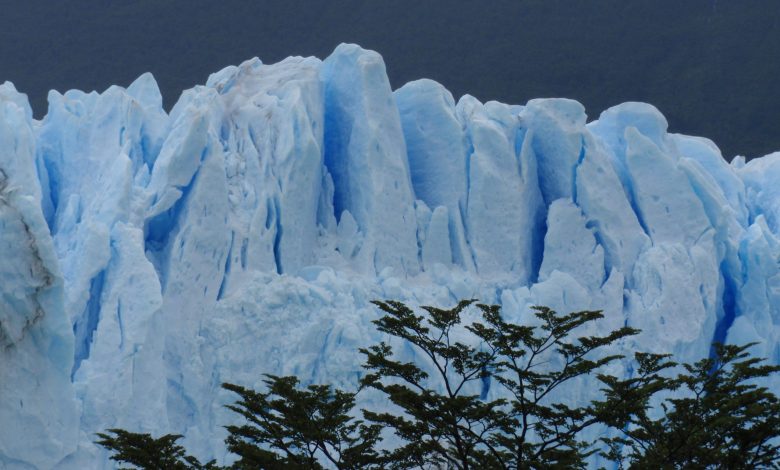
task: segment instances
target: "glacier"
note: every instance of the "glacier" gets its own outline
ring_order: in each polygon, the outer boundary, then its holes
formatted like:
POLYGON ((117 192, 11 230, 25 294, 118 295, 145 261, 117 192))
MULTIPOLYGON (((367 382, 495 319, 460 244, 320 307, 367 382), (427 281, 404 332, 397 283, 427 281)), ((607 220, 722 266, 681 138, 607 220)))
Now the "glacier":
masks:
MULTIPOLYGON (((378 313, 369 301, 381 298, 445 306, 467 297, 501 305, 509 320, 530 321, 532 304, 564 311, 603 309, 602 329, 635 326, 643 333, 614 347, 622 351, 670 352, 684 362, 707 356, 712 340, 740 343, 757 340, 754 353, 780 365, 780 152, 747 162, 738 156, 728 164, 712 140, 670 133, 664 116, 650 104, 624 102, 589 122, 582 105, 569 99, 535 99, 522 106, 480 101, 468 95, 457 100, 441 85, 425 78, 392 90, 380 54, 343 43, 326 59, 292 57, 271 65, 256 58, 212 74, 205 85, 186 90, 168 113, 153 77, 146 73, 125 89, 114 85, 102 93, 50 92, 48 114, 36 121, 25 96, 7 81, 0 90, 0 469, 110 468, 106 452, 93 444, 95 433, 116 426, 140 432, 184 434, 183 444, 198 457, 225 459, 223 426, 235 418, 223 406, 234 398, 219 388, 223 381, 259 388, 263 373, 296 374, 306 382, 327 382, 353 390, 362 370, 356 348, 385 339, 372 328, 378 313)), ((595 384, 579 383, 570 399, 584 399, 595 384)))

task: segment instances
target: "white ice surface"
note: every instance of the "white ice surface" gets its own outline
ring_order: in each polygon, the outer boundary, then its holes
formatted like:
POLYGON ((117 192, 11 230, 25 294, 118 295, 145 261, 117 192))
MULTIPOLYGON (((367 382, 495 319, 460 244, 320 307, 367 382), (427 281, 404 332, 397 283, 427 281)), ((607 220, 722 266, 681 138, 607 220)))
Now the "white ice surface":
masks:
MULTIPOLYGON (((414 81, 392 92, 380 55, 353 45, 340 45, 328 59, 290 58, 271 66, 254 59, 211 75, 206 85, 187 90, 168 114, 152 75, 144 74, 126 89, 114 86, 102 93, 51 92, 46 118, 34 121, 26 98, 9 83, 0 86, 0 425, 0 469, 109 467, 105 451, 93 445, 94 433, 116 426, 143 432, 184 434, 184 445, 201 458, 224 458, 223 427, 235 417, 223 406, 234 398, 219 388, 224 381, 259 387, 263 373, 296 374, 306 382, 327 382, 353 389, 362 372, 357 348, 383 339, 370 322, 379 315, 370 300, 391 299, 444 306, 466 297, 501 304, 511 321, 529 321, 531 305, 546 305, 561 311, 603 309, 603 331, 628 324, 644 331, 615 349, 673 353, 678 361, 695 360, 708 353, 711 341, 758 342, 757 352, 780 364, 780 153, 728 165, 711 140, 668 133, 666 119, 651 105, 625 102, 590 122, 579 102, 561 99, 533 100, 523 107, 479 100, 467 95, 456 101, 444 87, 430 80, 414 81)), ((572 400, 586 399, 592 387, 580 382, 560 396, 572 400)))

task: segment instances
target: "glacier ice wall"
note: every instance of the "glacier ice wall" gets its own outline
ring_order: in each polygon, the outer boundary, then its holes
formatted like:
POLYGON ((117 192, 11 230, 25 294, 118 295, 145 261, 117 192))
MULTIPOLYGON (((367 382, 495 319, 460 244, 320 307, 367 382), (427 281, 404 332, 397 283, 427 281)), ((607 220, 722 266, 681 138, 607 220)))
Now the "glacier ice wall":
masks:
MULTIPOLYGON (((668 133, 665 118, 649 104, 626 103, 607 110, 590 123, 581 104, 567 99, 541 99, 519 106, 454 97, 438 83, 422 79, 392 91, 380 55, 353 45, 340 45, 328 59, 290 58, 271 66, 254 59, 211 75, 206 85, 187 90, 168 114, 154 79, 146 73, 126 89, 114 86, 102 93, 50 92, 48 115, 34 121, 26 98, 9 83, 0 86, 0 256, 0 469, 107 467, 106 453, 92 444, 94 433, 110 427, 185 435, 184 444, 201 458, 224 457, 222 426, 233 418, 222 406, 233 398, 219 389, 223 380, 258 387, 263 373, 296 374, 305 380, 353 387, 362 370, 355 348, 382 339, 374 330, 372 299, 393 298, 417 304, 446 305, 470 297, 501 304, 510 320, 527 321, 530 305, 547 305, 561 311, 603 309, 605 330, 628 324, 644 331, 618 348, 674 353, 682 361, 707 355, 711 341, 760 342, 756 352, 779 364, 780 280, 780 152, 746 163, 738 157, 729 165, 710 140, 668 133)), ((581 383, 570 398, 583 399, 589 388, 581 383)))

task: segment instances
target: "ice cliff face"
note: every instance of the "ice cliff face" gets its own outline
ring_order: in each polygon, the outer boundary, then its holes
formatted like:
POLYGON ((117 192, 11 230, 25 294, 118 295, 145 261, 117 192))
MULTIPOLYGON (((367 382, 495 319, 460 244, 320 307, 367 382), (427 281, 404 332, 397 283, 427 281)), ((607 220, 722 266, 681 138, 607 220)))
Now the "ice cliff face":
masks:
POLYGON ((501 304, 510 320, 527 321, 530 305, 546 305, 561 311, 604 309, 603 329, 629 324, 644 332, 620 348, 673 353, 683 361, 706 356, 711 340, 760 341, 755 352, 780 364, 780 185, 780 152, 745 164, 739 157, 729 165, 709 140, 667 133, 666 119, 649 104, 627 103, 608 110, 590 124, 580 103, 563 99, 533 100, 524 106, 483 103, 468 95, 457 101, 440 84, 422 79, 392 91, 380 55, 344 44, 325 60, 290 58, 271 66, 254 59, 211 75, 206 85, 186 91, 168 115, 153 77, 144 74, 127 89, 112 87, 103 93, 51 92, 49 112, 42 121, 33 120, 27 100, 8 82, 0 90, 0 468, 93 468, 106 464, 106 454, 92 444, 94 433, 115 426, 143 432, 185 434, 184 444, 201 457, 224 456, 222 427, 234 418, 222 406, 233 398, 219 389, 223 380, 258 387, 262 373, 296 374, 306 380, 353 387, 361 372, 357 347, 380 340, 370 322, 378 316, 369 300, 391 298, 418 304, 450 305, 463 297, 501 304))

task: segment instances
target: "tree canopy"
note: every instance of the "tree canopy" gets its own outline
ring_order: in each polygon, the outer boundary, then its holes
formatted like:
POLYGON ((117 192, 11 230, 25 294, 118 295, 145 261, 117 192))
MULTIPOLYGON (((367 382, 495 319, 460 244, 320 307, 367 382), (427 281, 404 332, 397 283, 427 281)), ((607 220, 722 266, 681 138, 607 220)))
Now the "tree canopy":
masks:
POLYGON ((627 326, 597 336, 578 335, 604 316, 598 310, 560 314, 546 307, 534 307, 535 322, 526 326, 505 321, 499 307, 466 300, 449 309, 424 306, 421 314, 399 301, 374 302, 383 315, 374 322, 378 330, 412 349, 423 361, 403 362, 386 342, 358 350, 365 356, 365 373, 355 393, 324 385, 301 385, 299 378, 265 375, 263 392, 228 383, 222 385, 239 397, 227 407, 241 417, 240 424, 227 424, 226 448, 239 458, 227 467, 201 463, 175 442, 182 436, 168 434, 159 438, 118 429, 99 434, 98 444, 112 451, 111 459, 145 469, 219 469, 335 468, 342 469, 419 468, 486 469, 587 468, 598 458, 617 463, 620 468, 780 468, 780 401, 761 381, 780 370, 748 354, 751 345, 715 345, 712 356, 691 364, 676 364, 668 354, 635 353, 636 372, 625 378, 605 373, 607 366, 630 360, 612 353, 610 346, 640 332, 627 326), (601 386, 597 398, 575 404, 558 399, 561 388, 588 379, 601 386), (393 408, 356 410, 356 395, 367 389, 384 396, 393 408), (464 321, 464 310, 476 307, 480 321, 464 321))

